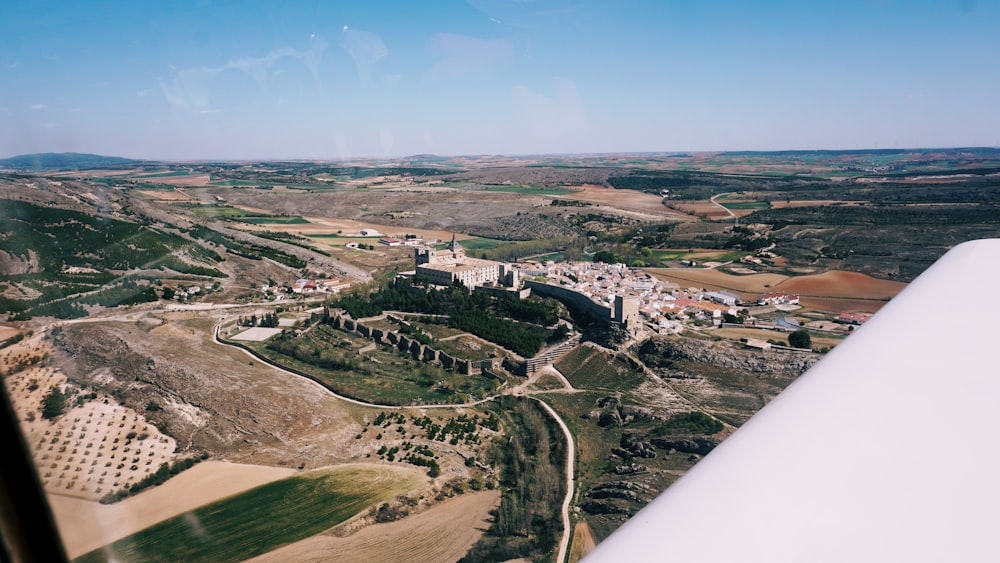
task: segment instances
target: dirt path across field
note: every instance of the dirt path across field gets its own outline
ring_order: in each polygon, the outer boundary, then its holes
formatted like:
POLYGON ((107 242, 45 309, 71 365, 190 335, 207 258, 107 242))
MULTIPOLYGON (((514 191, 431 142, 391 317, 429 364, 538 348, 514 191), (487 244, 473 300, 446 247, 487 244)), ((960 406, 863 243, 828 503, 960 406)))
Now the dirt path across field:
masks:
POLYGON ((322 534, 291 544, 250 560, 257 563, 294 561, 301 562, 352 561, 389 562, 453 562, 464 556, 489 526, 490 512, 499 502, 499 491, 493 490, 465 494, 442 502, 421 513, 394 522, 369 526, 347 537, 338 537, 322 534))
POLYGON ((293 469, 239 464, 217 461, 205 461, 175 476, 162 485, 114 504, 107 505, 57 494, 50 494, 48 498, 69 557, 73 558, 141 530, 163 520, 225 497, 295 474, 293 469))
POLYGON ((725 196, 730 194, 725 193, 723 194, 719 194, 715 195, 710 198, 710 202, 722 209, 726 213, 729 218, 735 218, 736 216, 733 211, 729 209, 717 201, 716 200, 717 198, 725 196))

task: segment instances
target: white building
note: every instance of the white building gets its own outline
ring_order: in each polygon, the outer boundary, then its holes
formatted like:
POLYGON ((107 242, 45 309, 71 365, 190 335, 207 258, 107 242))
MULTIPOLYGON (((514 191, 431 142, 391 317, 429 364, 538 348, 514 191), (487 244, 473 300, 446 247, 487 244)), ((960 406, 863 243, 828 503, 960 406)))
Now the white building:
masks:
POLYGON ((426 247, 415 249, 416 274, 426 278, 432 283, 438 285, 451 285, 457 280, 461 281, 465 286, 471 288, 477 286, 498 283, 505 272, 502 263, 491 261, 466 257, 465 252, 454 236, 446 251, 438 251, 432 248, 426 247))

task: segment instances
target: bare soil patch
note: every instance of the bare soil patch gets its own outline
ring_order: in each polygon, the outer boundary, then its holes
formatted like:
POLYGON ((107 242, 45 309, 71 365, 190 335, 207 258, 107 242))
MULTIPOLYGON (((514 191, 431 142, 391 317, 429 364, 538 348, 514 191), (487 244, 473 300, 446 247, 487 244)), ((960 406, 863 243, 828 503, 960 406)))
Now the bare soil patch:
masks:
POLYGON ((282 332, 282 328, 253 327, 236 335, 231 337, 233 340, 244 341, 250 341, 259 342, 267 340, 273 336, 282 332))
POLYGON ((49 500, 69 558, 76 557, 166 519, 214 501, 293 474, 293 469, 238 464, 216 461, 205 461, 174 477, 161 486, 148 489, 140 494, 111 505, 55 494, 49 494, 49 500))
POLYGON ((567 559, 571 563, 578 561, 596 548, 596 543, 589 525, 585 520, 580 520, 574 526, 573 531, 572 546, 567 559))
POLYGON ((145 178, 136 178, 137 183, 145 182, 178 186, 206 186, 210 184, 211 178, 209 174, 193 174, 191 175, 165 176, 153 176, 145 178))
POLYGON ((138 193, 157 200, 164 201, 191 201, 196 199, 194 198, 184 192, 178 191, 154 190, 137 190, 138 193))
POLYGON ((703 287, 712 290, 725 289, 737 292, 745 300, 755 299, 761 293, 780 290, 801 296, 802 306, 836 312, 850 310, 873 311, 884 305, 886 299, 893 297, 905 287, 905 283, 874 278, 860 273, 836 270, 820 274, 794 277, 767 273, 735 276, 714 269, 656 269, 648 268, 648 272, 657 278, 687 286, 703 287))
POLYGON ((901 282, 877 279, 860 273, 838 270, 834 270, 815 275, 796 277, 790 278, 780 285, 780 289, 787 292, 810 296, 873 299, 887 299, 895 296, 907 285, 901 282))
POLYGON ((597 185, 588 184, 577 186, 567 186, 567 189, 578 190, 574 193, 561 196, 559 198, 588 202, 623 209, 635 210, 667 216, 678 216, 682 214, 663 206, 663 197, 652 194, 634 190, 609 188, 597 185))
MULTIPOLYGON (((307 236, 324 234, 328 235, 339 234, 347 237, 358 236, 362 229, 376 229, 382 236, 402 239, 407 234, 414 234, 426 240, 450 240, 453 233, 449 231, 396 226, 328 217, 314 217, 310 216, 304 218, 310 222, 306 224, 267 224, 267 230, 299 234, 307 236)), ((460 234, 456 235, 459 240, 464 240, 472 237, 460 234)), ((369 242, 377 243, 377 238, 371 238, 369 242)))
POLYGON ((752 297, 755 301, 758 294, 770 291, 776 286, 789 278, 781 274, 763 273, 748 275, 731 275, 715 269, 668 269, 649 268, 645 270, 658 279, 677 283, 683 287, 695 286, 713 290, 726 289, 737 291, 745 301, 752 297))
POLYGON ((335 560, 352 561, 407 562, 450 562, 461 558, 472 546, 489 526, 489 511, 499 503, 499 490, 463 494, 445 501, 419 514, 394 522, 368 526, 345 538, 323 534, 292 544, 250 560, 256 562, 314 561, 318 562, 335 560))
POLYGON ((6 326, 0 326, 0 341, 3 341, 12 337, 21 332, 15 328, 6 326))

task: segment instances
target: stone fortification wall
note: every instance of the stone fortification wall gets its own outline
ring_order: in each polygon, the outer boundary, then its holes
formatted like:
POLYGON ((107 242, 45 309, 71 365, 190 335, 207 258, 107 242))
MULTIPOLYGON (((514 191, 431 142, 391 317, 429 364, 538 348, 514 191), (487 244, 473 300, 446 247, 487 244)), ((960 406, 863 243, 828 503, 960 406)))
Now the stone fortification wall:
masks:
POLYGON ((366 326, 363 322, 351 319, 347 316, 337 315, 331 319, 332 326, 359 334, 374 341, 371 345, 360 349, 359 354, 374 349, 376 344, 384 344, 395 347, 400 351, 408 354, 414 359, 426 362, 439 363, 444 369, 452 369, 464 375, 470 375, 477 370, 495 369, 494 360, 472 361, 465 359, 452 357, 446 353, 424 345, 417 341, 404 335, 391 331, 387 331, 366 326))
POLYGON ((600 305, 585 295, 572 289, 526 279, 523 283, 536 294, 555 298, 593 318, 606 325, 610 324, 612 317, 612 311, 610 307, 600 305))

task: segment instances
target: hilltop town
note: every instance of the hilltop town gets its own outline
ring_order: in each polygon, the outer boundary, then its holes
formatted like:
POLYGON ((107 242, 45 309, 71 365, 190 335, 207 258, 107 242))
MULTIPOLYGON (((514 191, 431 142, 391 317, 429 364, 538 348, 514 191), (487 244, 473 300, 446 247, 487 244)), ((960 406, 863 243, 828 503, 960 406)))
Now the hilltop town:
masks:
MULTIPOLYGON (((868 201, 824 202, 855 180, 771 180, 748 174, 762 164, 697 156, 713 172, 674 172, 677 158, 556 162, 541 159, 498 166, 496 159, 332 166, 318 163, 130 164, 117 169, 20 171, 0 174, 4 194, 0 290, 3 375, 72 556, 96 557, 101 550, 138 554, 145 545, 164 545, 157 523, 224 513, 243 503, 268 503, 257 485, 294 488, 314 478, 329 485, 317 499, 335 505, 347 494, 331 484, 347 474, 365 496, 350 514, 333 516, 310 509, 282 516, 287 534, 262 548, 279 561, 303 544, 332 554, 334 536, 361 551, 367 530, 414 530, 449 538, 440 549, 469 560, 537 559, 602 539, 702 458, 799 375, 854 333, 945 247, 962 238, 991 233, 997 216, 989 203, 937 205, 932 211, 954 225, 946 239, 920 242, 929 207, 877 203, 905 192, 908 180, 859 178, 868 201), (96 524, 141 505, 150 516, 105 533, 96 524), (899 218, 898 231, 869 227, 875 212, 899 218)), ((920 183, 921 194, 952 200, 986 180, 974 174, 955 183, 920 183)), ((841 173, 868 174, 860 161, 839 155, 824 162, 841 173)), ((894 171, 920 167, 903 156, 894 171)), ((405 544, 410 532, 391 532, 405 544)), ((237 527, 256 535, 249 521, 237 527)))

